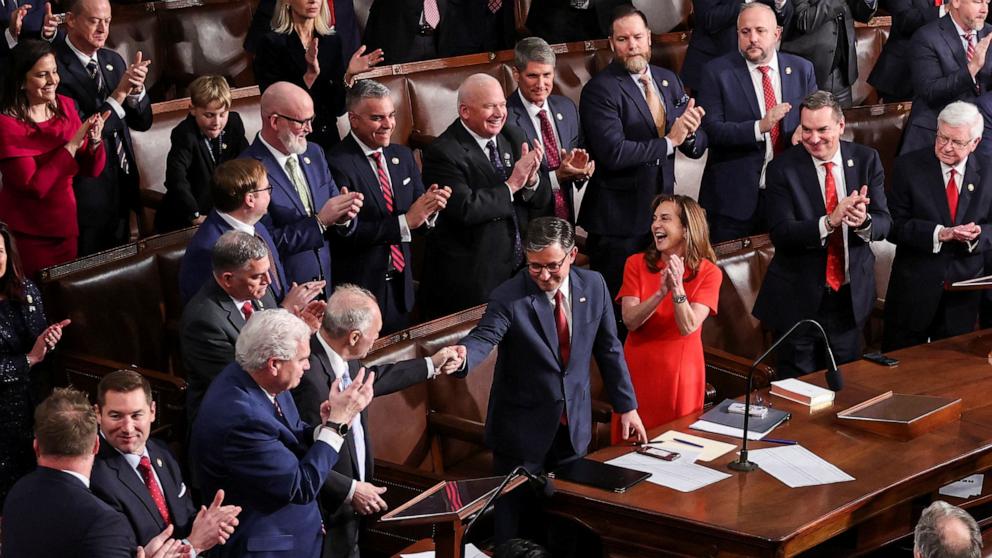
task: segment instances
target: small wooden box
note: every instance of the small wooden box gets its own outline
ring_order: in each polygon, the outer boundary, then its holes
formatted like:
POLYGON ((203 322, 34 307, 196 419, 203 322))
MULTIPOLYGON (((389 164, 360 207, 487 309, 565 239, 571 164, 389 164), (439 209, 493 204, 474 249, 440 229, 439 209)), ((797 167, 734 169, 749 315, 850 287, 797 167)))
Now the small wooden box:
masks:
POLYGON ((960 419, 962 402, 958 399, 924 395, 896 394, 889 391, 837 413, 837 421, 842 424, 903 441, 907 441, 950 422, 960 419))

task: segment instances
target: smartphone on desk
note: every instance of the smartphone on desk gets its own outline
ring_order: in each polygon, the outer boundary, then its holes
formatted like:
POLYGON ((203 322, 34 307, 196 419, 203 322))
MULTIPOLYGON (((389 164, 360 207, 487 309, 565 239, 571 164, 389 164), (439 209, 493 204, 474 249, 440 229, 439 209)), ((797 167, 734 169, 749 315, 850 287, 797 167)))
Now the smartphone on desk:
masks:
POLYGON ((899 361, 884 355, 879 352, 874 352, 870 353, 865 353, 863 356, 864 359, 877 364, 890 367, 898 365, 899 361))

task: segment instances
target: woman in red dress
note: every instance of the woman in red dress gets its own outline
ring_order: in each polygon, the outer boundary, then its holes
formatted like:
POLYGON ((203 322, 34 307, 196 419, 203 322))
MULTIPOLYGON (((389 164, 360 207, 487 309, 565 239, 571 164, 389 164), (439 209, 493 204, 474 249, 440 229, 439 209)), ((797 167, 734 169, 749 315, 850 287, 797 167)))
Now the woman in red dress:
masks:
MULTIPOLYGON (((623 322, 629 331, 624 347, 626 359, 638 403, 638 412, 646 428, 650 429, 701 409, 705 390, 705 369, 700 327, 709 315, 716 312, 722 273, 716 265, 704 211, 694 199, 679 195, 661 195, 653 200, 652 246, 626 260, 623 283, 617 297, 621 305, 623 322)), ((620 442, 618 421, 614 420, 612 441, 620 442)))
POLYGON ((8 56, 3 88, 0 92, 0 173, 3 183, 0 193, 0 220, 6 221, 20 248, 25 276, 31 277, 42 268, 72 260, 76 257, 78 232, 77 209, 72 180, 75 175, 96 176, 102 171, 106 158, 100 135, 105 115, 94 115, 82 123, 72 99, 56 94, 59 78, 52 47, 45 41, 23 40, 13 49, 8 56))

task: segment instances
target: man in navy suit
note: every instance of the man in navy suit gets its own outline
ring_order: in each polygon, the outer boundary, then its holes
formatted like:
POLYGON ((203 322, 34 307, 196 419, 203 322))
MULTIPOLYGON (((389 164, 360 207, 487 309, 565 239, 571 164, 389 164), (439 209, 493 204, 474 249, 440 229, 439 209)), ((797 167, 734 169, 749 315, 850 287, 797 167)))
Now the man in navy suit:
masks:
POLYGON ((959 100, 971 102, 989 90, 992 77, 992 59, 985 56, 992 38, 992 27, 986 23, 988 8, 987 3, 968 0, 950 0, 949 17, 942 17, 923 26, 912 36, 911 65, 914 94, 911 112, 899 154, 933 147, 937 128, 937 114, 949 103, 959 100))
POLYGON ((240 157, 260 160, 265 167, 272 190, 268 213, 261 219, 273 235, 289 281, 302 284, 311 281, 325 281, 325 299, 331 288, 331 256, 328 241, 328 235, 354 233, 356 222, 355 218, 362 206, 362 194, 340 191, 331 175, 322 147, 305 139, 312 126, 314 110, 310 96, 298 86, 285 82, 276 82, 263 93, 260 103, 262 128, 254 142, 240 157))
POLYGON ((782 29, 777 26, 774 11, 763 3, 755 2, 741 6, 738 19, 739 51, 713 59, 702 74, 702 86, 698 99, 706 111, 702 125, 706 133, 710 146, 699 194, 699 202, 705 208, 712 242, 716 243, 766 231, 764 208, 765 165, 777 154, 786 149, 799 123, 799 106, 805 96, 817 89, 812 64, 797 56, 776 52, 782 29))
POLYGON ((128 64, 114 51, 104 47, 109 31, 111 9, 108 0, 79 0, 73 3, 66 20, 67 32, 66 37, 56 39, 54 46, 60 79, 57 92, 75 100, 80 119, 84 119, 95 113, 110 113, 105 121, 103 131, 107 155, 107 162, 101 175, 95 178, 75 177, 74 182, 79 224, 79 255, 83 256, 126 243, 130 236, 129 213, 139 207, 139 166, 133 151, 130 130, 145 131, 151 127, 152 115, 150 98, 144 86, 150 60, 143 60, 141 52, 137 52, 134 63, 128 64))
POLYGON ((675 185, 674 164, 676 148, 692 159, 701 157, 706 148, 706 136, 699 128, 704 112, 685 93, 677 76, 669 70, 649 65, 651 33, 643 13, 630 7, 617 9, 611 28, 610 44, 616 60, 587 83, 581 94, 580 115, 588 149, 597 163, 598 171, 587 187, 577 222, 589 233, 587 245, 591 267, 602 273, 612 294, 619 292, 624 264, 629 256, 643 248, 649 240, 651 216, 650 205, 656 194, 673 193, 675 185))
POLYGON ((545 154, 540 171, 542 178, 551 184, 553 202, 552 215, 574 223, 574 193, 583 187, 595 169, 595 164, 589 158, 584 146, 577 108, 571 100, 566 97, 552 94, 556 57, 549 45, 542 38, 530 37, 518 42, 515 48, 513 75, 519 88, 507 98, 508 121, 523 131, 530 143, 539 142, 544 148, 545 154))
MULTIPOLYGON (((135 554, 135 538, 126 518, 90 491, 90 474, 99 445, 96 415, 85 394, 70 388, 58 388, 35 409, 35 451, 38 461, 38 468, 18 481, 6 498, 3 511, 3 526, 0 541, 5 556, 17 557, 32 556, 98 556, 102 558, 132 558, 135 554)), ((165 544, 175 549, 178 541, 166 541, 172 530, 171 526, 148 544, 146 550, 152 555, 165 544)))
MULTIPOLYGON (((878 153, 872 148, 839 140, 844 129, 844 118, 839 104, 829 92, 817 91, 803 100, 801 116, 801 146, 792 147, 770 163, 767 170, 767 216, 775 252, 754 306, 753 314, 778 336, 802 319, 815 319, 824 327, 838 364, 860 359, 862 342, 860 334, 875 302, 874 256, 868 244, 885 238, 891 226, 883 185, 884 176, 878 153)), ((821 337, 808 327, 801 335, 793 335, 780 346, 777 357, 779 377, 793 377, 824 368, 827 361, 821 337)))
POLYGON ((323 535, 317 497, 329 472, 335 464, 354 417, 368 404, 372 397, 374 374, 359 373, 345 390, 336 380, 320 407, 320 424, 315 427, 302 421, 289 390, 298 386, 309 365, 311 331, 305 323, 284 310, 259 311, 245 326, 237 341, 237 361, 226 368, 210 386, 193 427, 190 452, 205 493, 212 494, 223 488, 227 501, 242 508, 239 527, 224 546, 217 548, 220 556, 318 558, 321 554, 323 535))
POLYGON ((892 19, 888 36, 883 44, 881 52, 867 80, 876 90, 882 101, 887 102, 907 101, 912 99, 914 91, 912 80, 906 78, 911 75, 911 51, 913 47, 912 37, 920 27, 947 14, 950 2, 930 0, 881 0, 881 7, 887 11, 892 19))
MULTIPOLYGON (((594 356, 607 393, 620 418, 624 438, 635 432, 640 441, 647 442, 646 433, 636 410, 637 403, 616 330, 612 299, 600 274, 571 266, 577 253, 572 225, 556 217, 543 217, 530 221, 525 244, 527 267, 493 291, 482 321, 459 343, 466 358, 463 376, 488 357, 493 348, 499 346, 485 428, 486 443, 494 452, 494 472, 505 475, 521 464, 536 474, 586 454, 592 432, 590 380, 590 362, 594 356)), ((515 537, 520 513, 526 509, 524 499, 514 493, 497 500, 496 543, 515 537)))
POLYGON ((889 203, 893 222, 890 239, 897 247, 885 300, 885 324, 882 348, 887 351, 970 332, 975 328, 981 291, 947 291, 946 284, 981 276, 985 257, 992 246, 992 189, 988 163, 973 154, 982 137, 983 118, 973 104, 954 101, 938 114, 938 129, 934 148, 905 154, 896 159, 889 203))
POLYGON ((235 506, 222 506, 223 492, 218 491, 209 509, 205 508, 198 513, 182 477, 178 462, 164 443, 148 438, 155 418, 155 405, 148 380, 133 370, 118 370, 104 377, 97 386, 97 410, 101 435, 101 445, 92 470, 91 487, 98 496, 127 518, 137 540, 144 545, 170 524, 174 526, 173 535, 180 538, 198 554, 225 542, 236 526, 240 509, 235 506))
POLYGON ((410 324, 409 314, 414 305, 412 258, 410 247, 414 232, 434 227, 437 212, 445 207, 451 192, 449 187, 439 188, 435 183, 426 192, 411 150, 404 146, 391 144, 391 135, 395 127, 395 110, 388 88, 372 80, 359 80, 348 92, 346 102, 352 132, 328 153, 328 160, 334 180, 363 195, 365 202, 357 217, 358 223, 354 233, 346 236, 334 235, 330 238, 336 264, 332 270, 334 284, 357 284, 373 292, 380 306, 383 319, 383 331, 390 333, 404 329, 410 324))

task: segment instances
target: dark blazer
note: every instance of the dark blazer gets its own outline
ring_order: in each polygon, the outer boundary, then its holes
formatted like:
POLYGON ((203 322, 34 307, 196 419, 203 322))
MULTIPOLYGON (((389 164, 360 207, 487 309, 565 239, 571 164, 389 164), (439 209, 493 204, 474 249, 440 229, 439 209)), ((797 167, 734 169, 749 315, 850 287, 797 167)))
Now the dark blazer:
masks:
MULTIPOLYGON (((234 229, 213 209, 190 240, 180 264, 179 275, 179 289, 184 304, 189 302, 205 283, 212 279, 212 250, 217 241, 224 233, 234 229)), ((264 240, 275 264, 275 270, 270 269, 270 275, 277 274, 279 281, 278 285, 270 282, 270 289, 275 299, 281 301, 288 287, 287 278, 274 239, 265 225, 257 222, 255 228, 256 234, 264 240)))
MULTIPOLYGON (((754 141, 754 125, 760 118, 764 99, 756 96, 746 61, 739 53, 734 52, 712 60, 701 78, 703 84, 698 100, 706 111, 703 122, 710 148, 700 188, 699 201, 708 213, 722 215, 741 220, 748 220, 754 214, 758 203, 758 187, 766 149, 765 142, 754 141)), ((812 65, 805 59, 785 53, 778 53, 778 60, 781 83, 782 101, 792 104, 792 109, 780 122, 783 141, 788 142, 800 122, 800 105, 805 96, 817 89, 812 65)))
POLYGON ((889 34, 883 45, 879 58, 867 80, 885 100, 908 100, 912 98, 914 90, 912 81, 906 78, 911 75, 911 51, 913 47, 911 37, 922 26, 938 18, 940 8, 934 5, 934 0, 881 0, 881 4, 891 16, 891 24, 889 34))
POLYGON ((215 160, 193 116, 189 115, 171 131, 171 145, 166 162, 165 196, 155 214, 155 227, 159 234, 191 226, 193 220, 202 215, 207 215, 212 208, 211 182, 214 169, 219 164, 235 158, 248 146, 242 121, 238 112, 231 111, 223 133, 220 161, 215 160))
MULTIPOLYGON (((315 216, 307 216, 298 192, 266 146, 257 137, 251 146, 241 154, 241 158, 251 158, 261 161, 266 169, 269 182, 273 188, 267 215, 261 220, 271 232, 282 259, 287 279, 300 284, 308 281, 322 279, 327 281, 325 292, 328 297, 332 289, 331 274, 331 257, 328 242, 315 216)), ((307 150, 299 157, 301 171, 309 186, 314 213, 318 212, 329 198, 339 195, 339 191, 331 174, 322 148, 317 144, 308 142, 307 150)), ((349 227, 333 225, 327 229, 327 234, 353 234, 358 220, 354 218, 349 227)))
POLYGON ((570 4, 571 0, 533 0, 527 13, 526 26, 532 35, 540 37, 553 44, 606 38, 609 34, 613 11, 619 6, 629 2, 625 0, 590 0, 588 8, 583 10, 572 8, 570 4))
MULTIPOLYGON (((187 414, 191 425, 204 395, 213 379, 235 359, 235 344, 245 321, 242 312, 228 295, 211 276, 203 285, 197 293, 184 307, 180 327, 180 340, 187 383, 187 414)), ((268 289, 263 298, 255 303, 256 310, 277 308, 277 302, 268 289)))
MULTIPOLYGON (((824 198, 820 190, 815 162, 802 145, 791 148, 774 159, 766 170, 767 217, 775 253, 760 290, 752 314, 774 331, 784 331, 800 320, 816 317, 825 288, 827 245, 820 239, 819 221, 826 212, 824 198)), ((868 211, 872 219, 871 236, 872 241, 885 239, 892 222, 887 207, 883 184, 884 174, 878 153, 870 147, 843 141, 840 145, 847 193, 852 193, 867 185, 870 202, 868 211)), ((849 230, 847 256, 854 318, 859 327, 864 324, 873 306, 876 295, 874 265, 875 259, 869 245, 854 230, 849 230)))
MULTIPOLYGON (((127 518, 138 542, 143 545, 163 531, 166 526, 146 486, 134 468, 130 466, 125 457, 101 437, 100 449, 95 461, 91 477, 91 488, 96 495, 127 518)), ((169 511, 171 521, 175 527, 172 537, 180 539, 188 536, 197 512, 189 491, 183 481, 180 466, 165 444, 155 439, 148 439, 147 444, 149 458, 154 468, 169 511)))
MULTIPOLYGON (((357 18, 352 1, 338 0, 334 2, 329 2, 334 8, 333 13, 335 21, 335 33, 341 37, 342 51, 345 68, 348 60, 361 43, 357 18)), ((256 52, 258 43, 265 34, 271 31, 271 22, 277 0, 260 0, 253 14, 252 20, 244 42, 244 49, 252 54, 256 52)))
POLYGON ((525 269, 494 290, 484 315, 477 326, 457 344, 466 345, 468 351, 465 370, 469 372, 480 363, 498 346, 497 357, 486 422, 486 444, 501 455, 524 462, 543 462, 555 436, 563 410, 567 410, 570 441, 578 456, 585 453, 591 438, 591 402, 589 364, 594 357, 615 412, 622 413, 635 409, 637 404, 621 345, 617 337, 613 305, 604 280, 597 272, 572 267, 569 273, 572 313, 571 352, 567 367, 561 366, 553 308, 545 293, 539 289, 525 269))
POLYGON ((117 218, 131 209, 138 208, 139 162, 135 159, 130 130, 147 131, 152 125, 151 99, 148 93, 133 107, 127 102, 123 103, 125 115, 123 121, 106 101, 107 95, 115 89, 127 68, 127 64, 117 52, 107 48, 98 49, 97 57, 105 86, 104 93, 98 92, 96 84, 62 35, 53 42, 60 80, 57 93, 73 98, 80 117, 83 121, 94 113, 109 111, 110 115, 104 125, 102 135, 105 142, 107 161, 100 176, 93 178, 77 176, 74 182, 80 226, 84 228, 98 227, 117 218), (126 174, 121 170, 116 150, 115 136, 121 138, 126 156, 130 164, 130 172, 126 174))
POLYGON ((979 157, 980 160, 985 161, 992 156, 992 142, 984 138, 992 138, 992 93, 987 92, 972 101, 977 107, 982 115, 984 123, 982 138, 977 147, 974 154, 979 157))
MULTIPOLYGON (((932 148, 902 155, 896 159, 889 203, 893 223, 889 238, 897 247, 886 295, 885 323, 898 323, 911 330, 925 331, 936 315, 944 290, 945 284, 982 275, 984 255, 992 246, 992 178, 975 155, 968 157, 964 178, 959 177, 960 191, 956 219, 951 221, 940 163, 932 148), (939 253, 933 253, 933 232, 938 224, 948 227, 972 222, 981 225, 982 231, 975 249, 970 252, 962 242, 944 242, 939 253)), ((966 330, 974 325, 978 308, 978 291, 971 306, 951 305, 945 309, 951 322, 956 319, 966 330)))
MULTIPOLYGON (((284 33, 270 31, 262 36, 258 43, 253 63, 254 71, 260 89, 263 93, 273 83, 284 81, 295 84, 309 93, 314 105, 314 119, 308 139, 328 150, 340 140, 335 118, 344 112, 345 105, 344 101, 345 95, 344 77, 348 61, 353 53, 353 49, 343 56, 344 47, 340 34, 318 35, 318 58, 320 73, 312 87, 307 87, 303 77, 307 70, 306 49, 296 32, 284 33)), ((338 0, 338 5, 349 4, 338 0)))
POLYGON ((393 195, 394 213, 388 213, 378 178, 363 150, 350 133, 328 153, 328 162, 336 182, 364 195, 364 204, 358 216, 358 223, 354 233, 348 236, 332 236, 330 240, 336 264, 333 269, 333 283, 338 284, 348 283, 360 285, 370 290, 380 301, 384 301, 387 293, 385 277, 390 257, 390 245, 399 244, 407 264, 403 272, 403 289, 396 289, 400 297, 397 306, 407 312, 412 310, 414 303, 412 256, 409 243, 401 242, 398 215, 405 214, 413 202, 424 193, 425 188, 410 149, 394 143, 383 149, 383 161, 389 172, 393 195))
MULTIPOLYGON (((649 209, 652 198, 661 193, 673 193, 675 184, 674 165, 675 156, 667 156, 667 141, 659 135, 643 94, 628 72, 619 63, 612 63, 592 78, 583 89, 580 102, 581 122, 589 151, 596 162, 596 172, 589 182, 578 221, 589 233, 630 237, 646 234, 649 230, 651 218, 649 209)), ((666 132, 684 111, 689 100, 678 77, 671 71, 651 65, 651 73, 666 108, 666 132)), ((694 139, 689 139, 677 148, 690 158, 700 158, 708 145, 705 131, 698 130, 694 139)))
POLYGON ((316 558, 320 556, 323 536, 317 497, 327 475, 338 459, 338 453, 329 444, 313 441, 314 428, 300 420, 295 402, 287 391, 275 396, 284 416, 277 416, 274 406, 252 377, 236 363, 231 363, 210 385, 194 425, 190 443, 191 459, 205 494, 215 494, 218 489, 225 489, 225 504, 242 506, 238 527, 225 545, 215 547, 214 552, 221 557, 273 557, 316 558))
MULTIPOLYGON (((46 0, 31 2, 31 7, 22 20, 22 25, 19 40, 30 38, 40 38, 44 17, 45 7, 49 2, 46 0)), ((5 31, 8 29, 11 17, 14 11, 18 6, 26 4, 27 2, 11 0, 4 0, 3 5, 0 5, 0 28, 3 32, 0 42, 0 61, 2 61, 9 52, 5 31)))
MULTIPOLYGON (((513 275, 519 267, 514 259, 514 225, 522 236, 530 217, 546 214, 551 198, 550 185, 542 178, 535 191, 521 190, 511 197, 508 187, 496 174, 488 157, 465 128, 460 120, 456 120, 424 152, 423 177, 424 183, 451 186, 452 192, 445 210, 439 214, 434 232, 428 236, 421 289, 424 308, 430 316, 446 315, 484 302, 494 288, 513 275)), ((520 155, 521 144, 526 140, 523 132, 511 125, 505 125, 495 141, 508 175, 520 155)))
MULTIPOLYGON (((958 100, 974 102, 977 97, 989 90, 989 85, 992 78, 992 57, 988 58, 974 81, 968 71, 966 53, 951 17, 947 16, 925 25, 914 34, 912 40, 912 80, 915 93, 907 126, 899 154, 926 148, 932 148, 935 140, 938 113, 947 105, 958 100)), ((977 34, 976 42, 992 32, 992 25, 987 24, 977 34)))
MULTIPOLYGON (((569 98, 559 95, 550 95, 546 102, 550 120, 557 130, 560 142, 559 149, 585 148, 585 144, 579 120, 579 114, 574 102, 569 98)), ((525 107, 518 89, 510 94, 507 99, 508 122, 514 125, 524 132, 528 142, 532 145, 535 139, 543 144, 540 130, 536 129, 525 107)), ((568 181, 559 184, 565 194, 565 199, 574 223, 574 206, 571 193, 576 189, 582 187, 584 182, 568 181)), ((541 163, 542 180, 547 180, 550 185, 550 171, 546 158, 541 163)), ((549 210, 553 210, 553 202, 549 206, 549 210)))
POLYGON ((798 55, 809 60, 815 69, 817 83, 826 84, 833 65, 838 44, 838 34, 843 33, 846 38, 847 51, 846 55, 847 67, 839 69, 845 74, 850 85, 854 84, 858 76, 856 44, 854 21, 865 23, 871 19, 877 9, 877 0, 794 0, 794 12, 783 34, 781 46, 782 51, 798 55))
MULTIPOLYGON (((687 49, 680 76, 685 86, 692 90, 694 94, 699 93, 703 83, 703 73, 708 63, 713 59, 729 53, 738 53, 737 19, 742 3, 736 0, 692 0, 694 24, 687 49)), ((788 26, 794 11, 793 1, 786 1, 781 11, 776 10, 777 23, 784 28, 788 26)), ((769 6, 774 10, 774 0, 756 0, 769 6)))
MULTIPOLYGON (((501 9, 494 15, 489 11, 486 2, 470 0, 437 0, 440 22, 434 34, 438 58, 513 48, 515 35, 514 0, 503 0, 501 9)), ((392 64, 408 61, 406 55, 420 27, 419 23, 423 6, 423 0, 373 0, 365 30, 365 43, 370 49, 383 48, 386 62, 392 64)))
POLYGON ((120 558, 133 558, 136 546, 134 535, 126 519, 94 494, 78 479, 67 473, 40 465, 36 470, 20 479, 6 498, 3 510, 3 527, 0 541, 5 557, 22 558, 39 556, 120 558))

